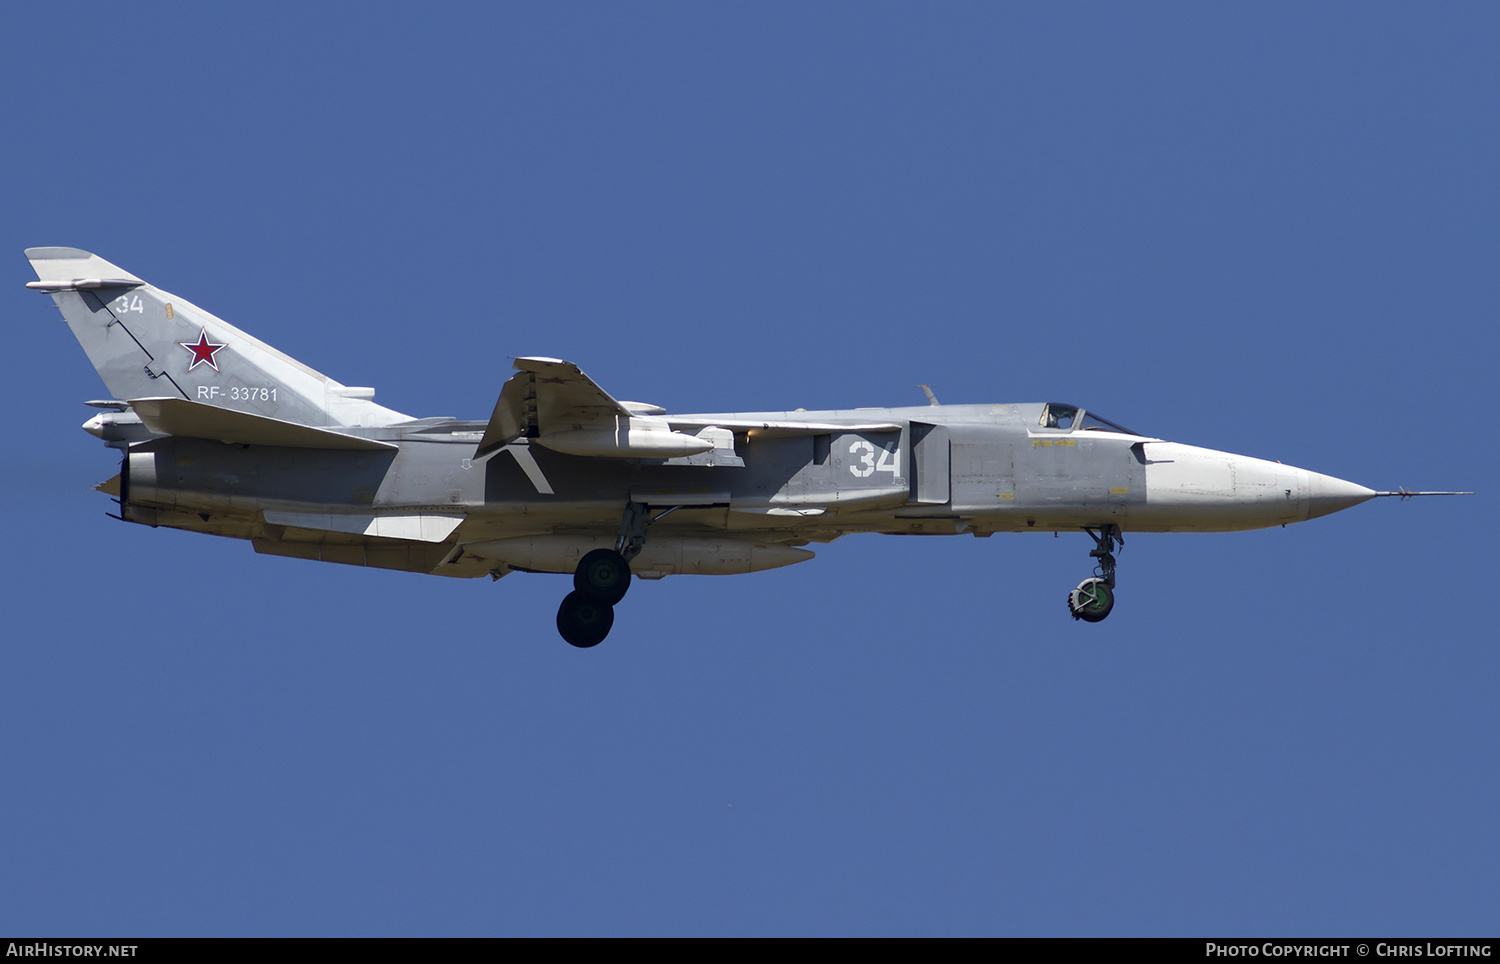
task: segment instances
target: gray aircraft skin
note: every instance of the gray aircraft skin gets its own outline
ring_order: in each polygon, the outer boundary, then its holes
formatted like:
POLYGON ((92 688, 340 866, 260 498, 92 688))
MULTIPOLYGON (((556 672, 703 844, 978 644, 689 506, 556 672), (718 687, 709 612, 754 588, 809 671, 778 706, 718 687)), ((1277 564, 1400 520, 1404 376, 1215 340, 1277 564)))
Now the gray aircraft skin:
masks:
POLYGON ((813 558, 806 546, 854 532, 981 536, 1014 531, 1086 531, 1094 540, 1095 572, 1068 595, 1073 617, 1097 623, 1114 604, 1115 549, 1130 532, 1219 532, 1279 526, 1323 516, 1378 496, 1425 494, 1381 491, 1295 467, 1140 435, 1069 404, 937 405, 849 410, 673 415, 649 404, 617 401, 568 361, 519 357, 488 421, 410 417, 375 404, 373 389, 345 387, 193 305, 79 248, 43 247, 25 251, 39 278, 27 287, 49 292, 111 394, 83 428, 123 452, 121 474, 98 487, 117 498, 124 521, 246 539, 261 553, 458 577, 503 576, 514 571, 574 574, 574 586, 558 612, 559 631, 574 646, 594 646, 607 635, 631 574, 646 580, 674 574, 732 574, 785 566, 813 558))

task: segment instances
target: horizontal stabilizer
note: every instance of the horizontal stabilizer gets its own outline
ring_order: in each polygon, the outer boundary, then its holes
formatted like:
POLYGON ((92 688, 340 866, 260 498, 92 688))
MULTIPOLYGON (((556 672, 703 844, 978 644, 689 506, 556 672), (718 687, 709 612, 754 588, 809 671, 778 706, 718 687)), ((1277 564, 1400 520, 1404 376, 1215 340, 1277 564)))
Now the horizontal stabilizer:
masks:
POLYGON ((213 440, 231 444, 245 444, 317 449, 366 450, 393 450, 399 447, 392 443, 357 437, 326 429, 309 426, 178 398, 145 398, 131 400, 129 404, 152 433, 213 440))
POLYGON ((274 526, 291 527, 386 538, 438 543, 446 541, 465 518, 461 515, 381 515, 289 512, 267 510, 264 514, 266 521, 274 526))

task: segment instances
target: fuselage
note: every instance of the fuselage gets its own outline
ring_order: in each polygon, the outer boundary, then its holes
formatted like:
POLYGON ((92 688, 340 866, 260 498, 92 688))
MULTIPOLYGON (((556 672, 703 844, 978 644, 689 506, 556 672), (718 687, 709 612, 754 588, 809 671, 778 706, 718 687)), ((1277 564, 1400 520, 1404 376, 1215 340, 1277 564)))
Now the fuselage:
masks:
MULTIPOLYGON (((673 416, 674 424, 738 426, 714 451, 677 459, 598 458, 555 451, 536 439, 519 438, 482 460, 472 457, 486 422, 431 419, 351 432, 397 444, 389 451, 342 451, 243 445, 180 437, 156 438, 131 445, 125 460, 126 517, 136 521, 254 539, 262 552, 300 544, 303 531, 347 535, 318 543, 382 548, 401 567, 435 572, 443 559, 452 575, 480 575, 494 566, 564 572, 588 548, 613 544, 627 502, 671 511, 652 527, 651 543, 708 539, 761 547, 762 562, 667 571, 744 571, 801 561, 778 551, 855 532, 906 534, 974 534, 1114 525, 1125 531, 1221 532, 1284 525, 1336 511, 1375 496, 1369 488, 1291 466, 1135 434, 1069 406, 1037 403, 673 416), (819 425, 830 430, 799 434, 788 426, 819 425)), ((654 573, 647 558, 636 568, 654 573)))

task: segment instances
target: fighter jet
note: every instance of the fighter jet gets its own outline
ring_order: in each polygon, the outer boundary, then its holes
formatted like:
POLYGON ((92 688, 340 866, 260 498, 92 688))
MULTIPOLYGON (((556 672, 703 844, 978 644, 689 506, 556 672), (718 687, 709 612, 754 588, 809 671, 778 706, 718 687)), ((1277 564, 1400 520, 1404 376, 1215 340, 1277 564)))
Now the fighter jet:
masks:
POLYGON ((1115 604, 1116 552, 1128 532, 1218 532, 1280 526, 1326 515, 1378 497, 1458 493, 1385 492, 1292 466, 1168 441, 1132 430, 1069 403, 941 405, 926 388, 928 405, 904 408, 675 415, 648 403, 616 400, 570 361, 519 356, 487 421, 412 417, 375 404, 373 389, 344 386, 187 301, 151 285, 86 250, 42 246, 25 251, 39 279, 27 287, 49 293, 113 397, 87 403, 100 411, 82 427, 122 453, 121 472, 97 488, 115 497, 122 521, 246 539, 258 553, 458 577, 503 577, 513 572, 572 574, 573 588, 560 603, 556 626, 568 644, 590 648, 606 638, 631 578, 746 573, 813 559, 809 546, 855 532, 980 536, 1019 531, 1084 532, 1092 538, 1094 570, 1067 595, 1071 616, 1091 624, 1107 618, 1115 604))

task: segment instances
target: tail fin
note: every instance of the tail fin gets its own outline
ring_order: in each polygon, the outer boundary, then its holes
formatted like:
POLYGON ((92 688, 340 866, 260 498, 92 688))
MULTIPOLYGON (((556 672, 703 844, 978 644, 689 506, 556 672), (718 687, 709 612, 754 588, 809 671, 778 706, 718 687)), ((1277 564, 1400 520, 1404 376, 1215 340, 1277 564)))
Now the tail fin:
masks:
POLYGON ((373 403, 373 389, 348 388, 180 298, 155 287, 91 253, 70 247, 27 248, 26 255, 40 279, 27 287, 49 292, 113 397, 122 400, 173 397, 311 426, 386 425, 410 418, 373 403))

